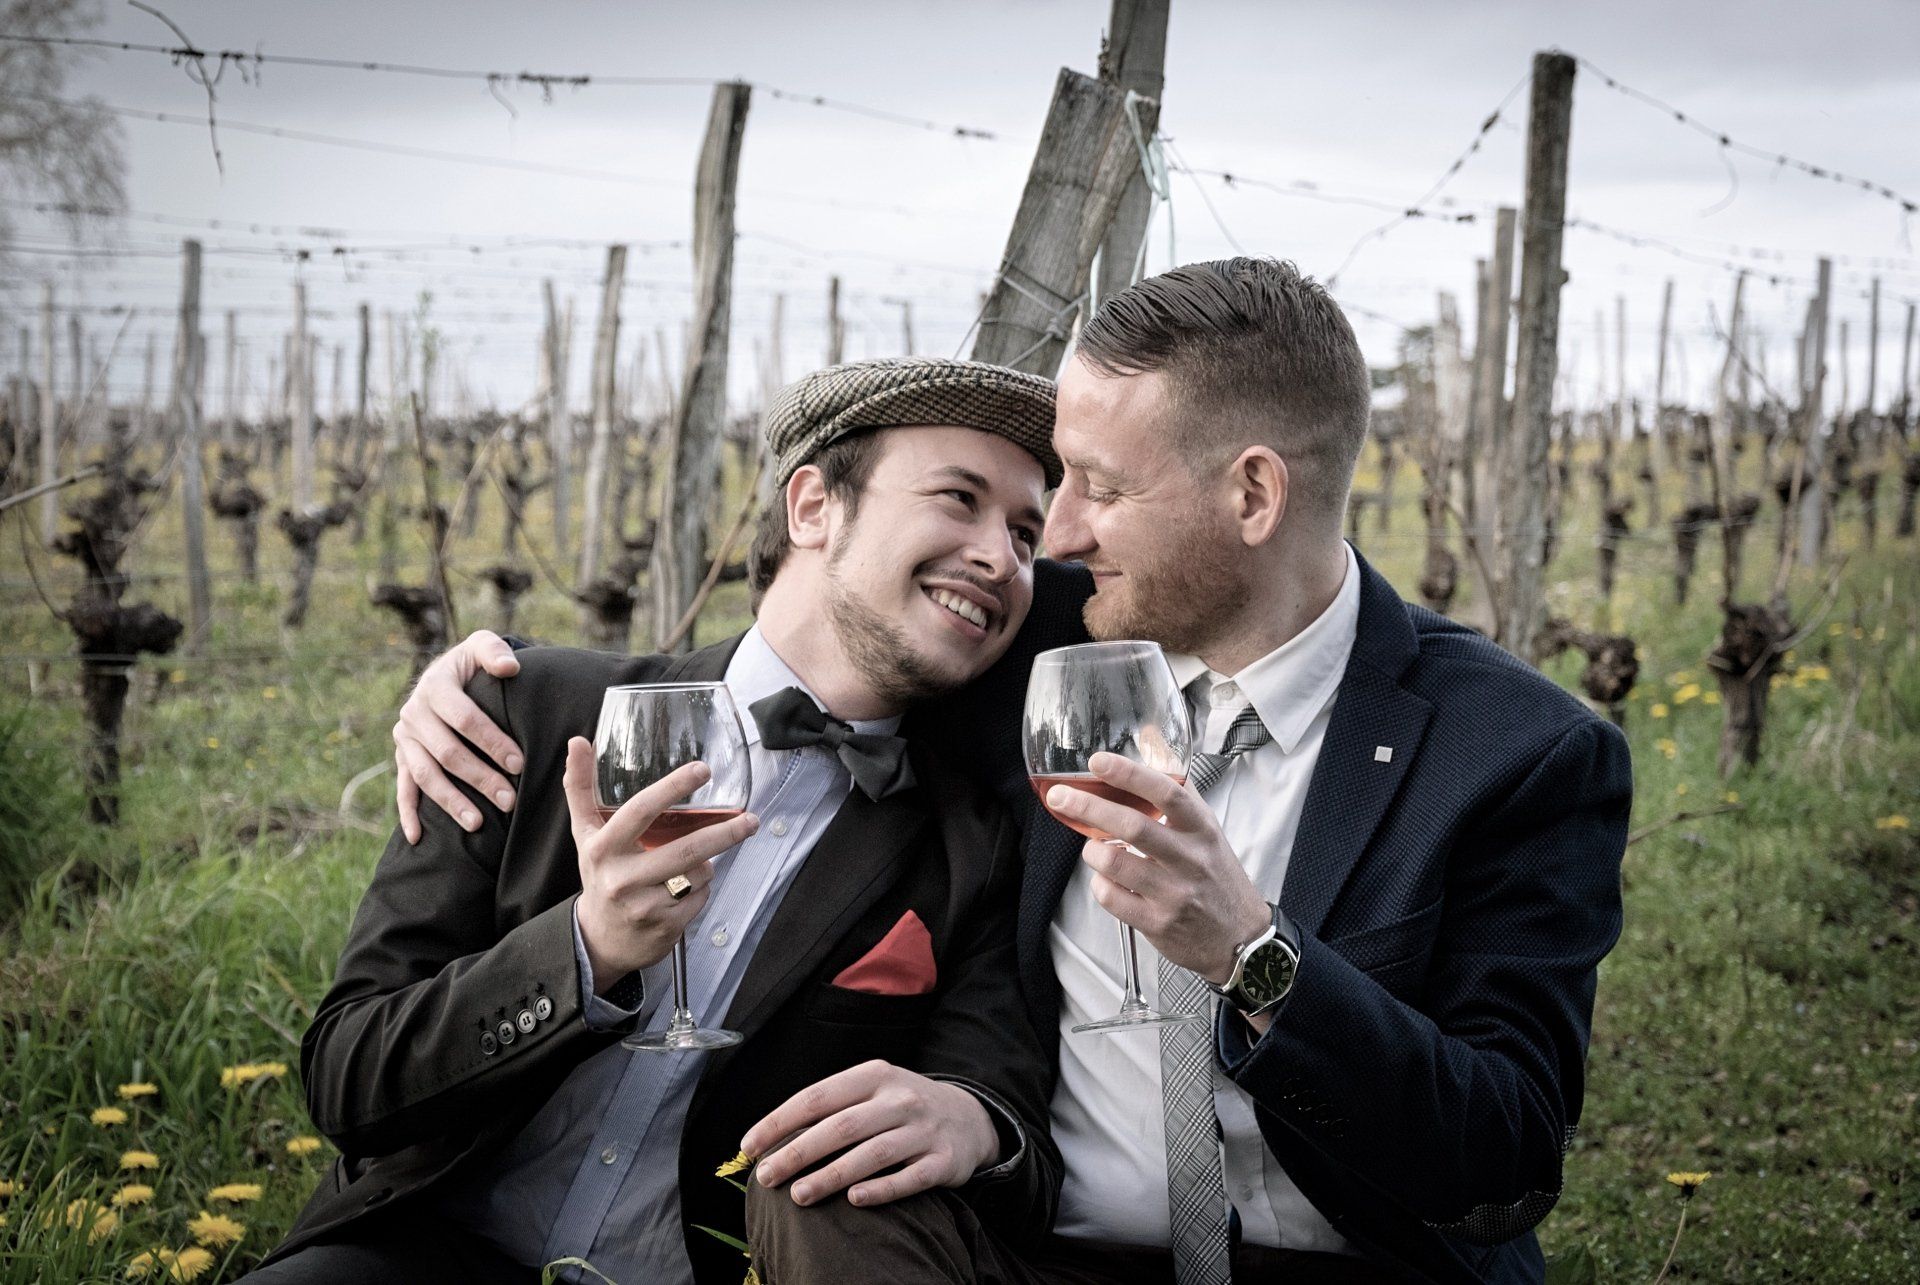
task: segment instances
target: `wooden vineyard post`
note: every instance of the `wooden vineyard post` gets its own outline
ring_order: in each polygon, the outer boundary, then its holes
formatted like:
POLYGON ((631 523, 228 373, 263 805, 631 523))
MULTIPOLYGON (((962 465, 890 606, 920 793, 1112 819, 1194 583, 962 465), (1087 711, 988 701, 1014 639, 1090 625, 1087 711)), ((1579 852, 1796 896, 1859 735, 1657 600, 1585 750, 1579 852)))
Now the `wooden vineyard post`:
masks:
POLYGON ((567 410, 567 376, 568 358, 551 279, 543 282, 545 327, 543 340, 547 375, 545 411, 553 480, 553 535, 556 552, 563 559, 571 548, 572 442, 567 410))
POLYGON ((57 534, 59 497, 51 484, 58 480, 59 401, 55 383, 56 369, 56 335, 54 317, 54 287, 50 281, 43 285, 41 316, 43 375, 41 384, 39 441, 40 485, 47 488, 40 500, 41 538, 43 545, 51 545, 57 534))
POLYGON ((614 377, 617 349, 620 297, 624 281, 626 245, 609 246, 593 361, 591 391, 592 436, 588 456, 576 585, 582 592, 598 576, 604 528, 608 525, 605 512, 609 478, 609 458, 614 449, 615 424, 614 405, 614 377))
POLYGON ((294 338, 290 347, 287 374, 292 400, 291 441, 292 469, 291 506, 295 512, 304 512, 314 504, 313 475, 313 414, 312 384, 308 367, 309 351, 305 284, 297 281, 294 285, 294 338))
POLYGON ((1823 257, 1818 262, 1816 295, 1811 308, 1805 346, 1806 358, 1804 387, 1799 429, 1801 465, 1797 471, 1799 492, 1795 500, 1798 525, 1798 556, 1801 566, 1815 567, 1824 544, 1827 521, 1827 444, 1821 431, 1827 366, 1826 359, 1831 289, 1831 261, 1823 257))
MULTIPOLYGON (((1512 407, 1506 395, 1517 213, 1504 205, 1496 210, 1493 257, 1487 263, 1472 368, 1471 440, 1463 454, 1462 471, 1467 480, 1468 517, 1474 541, 1483 555, 1473 566, 1483 573, 1508 541, 1502 492, 1507 445, 1511 430, 1512 407)), ((1482 600, 1491 605, 1499 596, 1494 584, 1482 583, 1482 600)), ((1489 604, 1488 626, 1499 627, 1489 604)))
POLYGON ((225 314, 223 375, 224 379, 223 411, 219 440, 220 447, 231 450, 237 441, 238 423, 238 362, 237 318, 235 310, 229 309, 225 314))
MULTIPOLYGON (((1113 0, 1099 71, 1101 81, 1158 103, 1163 94, 1165 52, 1170 0, 1113 0)), ((1100 249, 1099 273, 1093 300, 1098 303, 1129 287, 1139 277, 1144 261, 1143 248, 1151 216, 1153 195, 1144 170, 1136 166, 1120 195, 1100 249)), ((1151 139, 1151 130, 1142 135, 1151 139)))
POLYGON ((1549 488, 1548 463, 1552 426, 1551 403, 1557 364, 1562 248, 1575 60, 1566 54, 1542 53, 1534 56, 1529 126, 1515 394, 1505 496, 1512 504, 1511 515, 1502 504, 1502 525, 1511 529, 1502 561, 1501 621, 1496 640, 1521 659, 1530 659, 1544 603, 1545 522, 1549 488))
POLYGON ((182 473, 182 499, 189 593, 188 654, 203 654, 210 630, 211 592, 205 545, 200 377, 204 362, 204 339, 200 332, 200 297, 202 246, 196 239, 184 241, 183 272, 173 373, 172 416, 177 426, 182 473))
POLYGON ((827 341, 825 365, 830 366, 841 364, 844 359, 844 348, 845 330, 840 306, 841 280, 837 274, 829 277, 828 311, 826 327, 827 341))
MULTIPOLYGON (((695 186, 693 252, 695 287, 694 308, 683 381, 665 441, 665 482, 650 566, 651 616, 649 632, 656 643, 681 619, 698 589, 705 568, 707 525, 724 425, 733 259, 735 196, 742 143, 750 97, 750 85, 730 82, 716 85, 695 186)), ((691 650, 694 630, 689 629, 679 645, 691 650)))
MULTIPOLYGON (((762 455, 767 452, 764 415, 771 407, 778 392, 785 385, 783 346, 785 294, 776 292, 773 300, 769 334, 762 376, 761 398, 762 420, 760 438, 762 455)), ((763 508, 775 501, 774 468, 767 466, 760 469, 756 486, 758 505, 763 508)))
POLYGON ((1876 277, 1871 281, 1869 324, 1867 388, 1862 405, 1863 436, 1859 466, 1856 470, 1856 484, 1862 508, 1864 544, 1870 552, 1876 545, 1878 524, 1877 495, 1883 463, 1884 422, 1875 413, 1880 332, 1880 279, 1876 277))
POLYGON ((1900 434, 1908 449, 1901 462, 1901 491, 1895 529, 1896 536, 1909 537, 1914 534, 1916 499, 1920 494, 1920 441, 1913 440, 1914 412, 1911 383, 1911 367, 1916 325, 1916 304, 1908 303, 1902 347, 1900 387, 1897 412, 1900 434))
MULTIPOLYGON (((1051 377, 1058 371, 1075 317, 1084 307, 1093 255, 1104 238, 1122 193, 1141 163, 1123 91, 1065 68, 1059 73, 1052 102, 972 352, 973 360, 985 361, 1051 377)), ((1137 102, 1134 117, 1144 137, 1157 127, 1158 103, 1137 102)))

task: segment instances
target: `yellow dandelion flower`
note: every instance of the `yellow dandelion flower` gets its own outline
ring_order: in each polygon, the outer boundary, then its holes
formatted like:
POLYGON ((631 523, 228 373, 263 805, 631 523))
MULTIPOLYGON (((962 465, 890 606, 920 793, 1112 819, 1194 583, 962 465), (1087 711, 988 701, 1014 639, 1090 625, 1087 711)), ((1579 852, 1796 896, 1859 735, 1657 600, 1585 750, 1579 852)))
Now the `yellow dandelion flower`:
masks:
POLYGON ((220 748, 220 739, 216 736, 210 736, 205 739, 204 744, 207 749, 212 750, 216 750, 220 748))
POLYGON ((1725 803, 1732 805, 1740 803, 1740 794, 1736 791, 1726 791, 1723 797, 1725 803))
POLYGON ((157 1168, 159 1161, 157 1155, 148 1151, 132 1150, 124 1152, 120 1158, 119 1167, 123 1170, 148 1170, 157 1168))
POLYGON ((190 1247, 180 1251, 172 1262, 170 1276, 173 1281, 192 1282, 214 1265, 215 1257, 209 1250, 198 1247, 190 1247))
MULTIPOLYGON (((84 1199, 72 1200, 66 1207, 64 1220, 67 1227, 74 1230, 88 1229, 88 1243, 95 1243, 113 1233, 119 1226, 119 1215, 112 1210, 84 1199)), ((53 1219, 50 1214, 45 1221, 50 1224, 53 1219)))
POLYGON ((1675 685, 1687 684, 1696 680, 1696 674, 1690 670, 1681 670, 1668 675, 1668 682, 1675 685))
POLYGON ((115 1192, 111 1199, 113 1205, 120 1208, 125 1208, 147 1204, 152 1200, 154 1189, 147 1184, 126 1184, 115 1192))
POLYGON ((263 1189, 260 1184, 232 1183, 215 1187, 207 1193, 210 1200, 239 1203, 260 1199, 263 1189))
POLYGON ((1872 640, 1876 642, 1881 642, 1885 640, 1886 636, 1886 629, 1884 625, 1877 626, 1872 632, 1872 640))
POLYGON ((1865 638, 1865 631, 1863 627, 1855 626, 1850 630, 1850 637, 1854 640, 1861 640, 1865 638))
POLYGON ((108 1127, 125 1123, 128 1118, 127 1112, 122 1108, 111 1106, 103 1106, 93 1110, 89 1119, 95 1126, 108 1127))
POLYGON ((1689 1199, 1712 1176, 1710 1172, 1671 1172, 1666 1177, 1666 1181, 1679 1188, 1683 1200, 1689 1199))
POLYGON ((186 681, 187 675, 184 670, 174 669, 169 674, 169 682, 173 684, 178 684, 186 681))
POLYGON ((263 688, 261 692, 262 699, 270 701, 277 699, 278 692, 276 687, 270 685, 263 688))
POLYGON ((1722 699, 1720 693, 1716 691, 1706 691, 1701 698, 1703 704, 1709 706, 1716 706, 1720 704, 1722 699))
POLYGON ((158 1086, 149 1082, 134 1082, 117 1086, 117 1096, 123 1100, 130 1100, 154 1095, 158 1093, 158 1086))
POLYGON ((1677 754, 1677 744, 1672 738, 1660 738, 1656 743, 1656 747, 1663 756, 1671 761, 1677 754))
POLYGON ((1788 676, 1780 673, 1776 673, 1769 679, 1769 684, 1770 690, 1776 690, 1789 681, 1788 676))
POLYGON ((9 1224, 9 1219, 4 1213, 0 1213, 0 1229, 6 1228, 9 1224))
POLYGON ((741 1149, 733 1158, 720 1165, 715 1171, 715 1176, 724 1178, 729 1177, 747 1170, 754 1164, 754 1158, 741 1149))
POLYGON ((243 1063, 223 1068, 220 1073, 220 1081, 223 1087, 242 1087, 258 1079, 284 1077, 289 1069, 285 1062, 266 1062, 262 1063, 243 1063))
POLYGON ((1649 712, 1651 717, 1655 719, 1664 719, 1668 717, 1670 712, 1669 707, 1666 703, 1660 702, 1656 702, 1650 708, 1649 712))
POLYGON ((1846 626, 1840 622, 1834 622, 1829 625, 1827 633, 1831 636, 1838 637, 1846 632, 1846 626))
POLYGON ((1689 792, 1689 786, 1685 781, 1675 785, 1674 792, 1675 796, 1686 796, 1689 792))
POLYGON ((289 1139, 284 1148, 288 1154, 294 1156, 303 1156, 311 1154, 319 1150, 322 1145, 320 1138, 303 1135, 289 1139))
POLYGON ((1807 677, 1808 682, 1831 681, 1831 668, 1823 663, 1805 667, 1802 671, 1807 677))
POLYGON ((1677 705, 1684 704, 1699 697, 1703 691, 1697 682, 1689 682, 1678 688, 1673 694, 1673 703, 1677 705))
POLYGON ((16 1193, 17 1189, 16 1183, 12 1180, 8 1180, 0 1179, 0 1198, 5 1198, 10 1197, 16 1193))
POLYGON ((1875 828, 1882 831, 1905 830, 1910 828, 1910 821, 1908 817, 1902 814, 1893 814, 1875 819, 1875 828))
POLYGON ((170 1267, 176 1256, 172 1248, 156 1247, 137 1255, 128 1263, 127 1274, 134 1279, 146 1279, 158 1268, 170 1267))
POLYGON ((196 1244, 214 1248, 224 1248, 239 1242, 245 1232, 244 1224, 228 1216, 201 1210, 198 1216, 188 1221, 187 1227, 196 1244))

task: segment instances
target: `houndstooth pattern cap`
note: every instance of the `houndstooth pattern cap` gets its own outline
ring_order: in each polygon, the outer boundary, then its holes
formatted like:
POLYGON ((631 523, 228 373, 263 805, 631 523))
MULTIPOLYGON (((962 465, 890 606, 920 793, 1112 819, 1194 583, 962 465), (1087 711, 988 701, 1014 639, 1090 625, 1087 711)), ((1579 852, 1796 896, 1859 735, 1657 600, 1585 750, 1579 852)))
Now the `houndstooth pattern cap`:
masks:
POLYGON ((765 433, 776 464, 775 485, 784 485, 796 470, 832 442, 862 431, 905 426, 961 426, 999 434, 1031 453, 1042 465, 1049 489, 1059 484, 1063 470, 1050 444, 1055 418, 1055 384, 1046 378, 986 363, 932 358, 886 358, 836 365, 809 375, 781 389, 766 414, 765 433))

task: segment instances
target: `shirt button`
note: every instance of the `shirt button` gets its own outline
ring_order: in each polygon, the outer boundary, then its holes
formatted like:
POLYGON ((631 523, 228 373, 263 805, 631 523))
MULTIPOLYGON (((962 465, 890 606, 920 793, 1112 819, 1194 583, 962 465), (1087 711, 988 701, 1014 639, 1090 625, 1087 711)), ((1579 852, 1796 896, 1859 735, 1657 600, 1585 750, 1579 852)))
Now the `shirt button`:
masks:
POLYGON ((712 944, 717 947, 724 947, 730 942, 730 934, 724 927, 715 930, 711 936, 712 944))
POLYGON ((788 832, 789 828, 788 822, 783 818, 776 818, 769 826, 769 831, 776 837, 783 836, 788 832))
POLYGON ((600 1158, 603 1165, 610 1165, 616 1162, 618 1155, 616 1148, 610 1146, 602 1151, 600 1158))
POLYGON ((1211 695, 1211 703, 1216 706, 1223 706, 1239 700, 1241 696, 1241 691, 1234 682, 1228 681, 1220 684, 1215 687, 1211 695))

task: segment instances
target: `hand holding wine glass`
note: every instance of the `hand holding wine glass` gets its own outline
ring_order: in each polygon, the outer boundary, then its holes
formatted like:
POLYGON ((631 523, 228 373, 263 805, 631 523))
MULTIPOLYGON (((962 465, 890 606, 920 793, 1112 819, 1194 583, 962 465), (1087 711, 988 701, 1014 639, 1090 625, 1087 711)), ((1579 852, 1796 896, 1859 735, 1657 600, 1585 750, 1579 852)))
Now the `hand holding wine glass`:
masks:
POLYGON ((640 960, 670 928, 675 1008, 666 1029, 629 1035, 621 1044, 629 1049, 672 1052, 726 1047, 741 1041, 738 1032, 698 1026, 689 1008, 684 927, 699 910, 678 904, 705 899, 712 875, 710 860, 751 835, 758 821, 744 812, 751 793, 750 759, 743 726, 724 682, 625 685, 606 690, 593 748, 590 795, 576 788, 578 753, 570 743, 568 793, 582 865, 582 937, 587 935, 590 848, 594 885, 593 921, 640 960), (604 825, 581 840, 583 807, 589 801, 604 825))
MULTIPOLYGON (((1121 789, 1093 773, 1094 756, 1109 753, 1181 783, 1185 780, 1190 748, 1190 727, 1185 699, 1158 644, 1120 640, 1061 648, 1036 656, 1027 691, 1022 740, 1030 779, 1039 798, 1059 820, 1088 838, 1126 850, 1127 843, 1088 821, 1082 808, 1062 808, 1054 802, 1059 789, 1082 791, 1157 821, 1161 809, 1136 793, 1121 789)), ((1145 1004, 1140 992, 1136 938, 1132 926, 1121 923, 1123 1000, 1117 1016, 1074 1026, 1074 1032, 1121 1030, 1195 1020, 1202 1015, 1156 1011, 1145 1004)))
POLYGON ((594 797, 594 759, 591 743, 578 736, 569 740, 564 782, 583 887, 577 912, 594 977, 605 985, 665 958, 689 921, 706 905, 714 872, 712 859, 755 832, 757 820, 749 813, 686 835, 683 841, 648 848, 641 837, 708 781, 709 773, 703 764, 686 764, 610 811, 597 806, 594 797), (664 886, 675 875, 688 879, 692 891, 675 900, 664 886))

